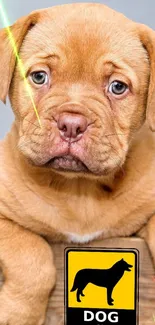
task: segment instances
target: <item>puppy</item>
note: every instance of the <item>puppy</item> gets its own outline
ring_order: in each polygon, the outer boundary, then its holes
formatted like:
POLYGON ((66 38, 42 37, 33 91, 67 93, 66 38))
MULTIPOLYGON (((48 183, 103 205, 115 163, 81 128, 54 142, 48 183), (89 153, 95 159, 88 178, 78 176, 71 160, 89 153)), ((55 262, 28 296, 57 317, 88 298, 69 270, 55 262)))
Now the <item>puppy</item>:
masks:
POLYGON ((5 281, 0 294, 0 325, 40 325, 44 323, 49 294, 55 283, 55 269, 51 249, 44 238, 49 238, 54 242, 63 241, 77 243, 86 243, 91 240, 117 236, 129 236, 136 234, 145 237, 155 261, 155 187, 154 183, 155 157, 155 137, 153 132, 155 128, 155 33, 148 27, 133 22, 101 4, 72 4, 34 12, 28 16, 18 20, 10 29, 24 67, 23 73, 20 62, 16 60, 15 50, 7 29, 0 31, 0 98, 4 103, 8 94, 16 118, 10 131, 0 145, 0 259, 5 281), (30 87, 31 94, 26 86, 24 72, 30 87), (37 109, 41 124, 37 119, 35 108, 37 109))

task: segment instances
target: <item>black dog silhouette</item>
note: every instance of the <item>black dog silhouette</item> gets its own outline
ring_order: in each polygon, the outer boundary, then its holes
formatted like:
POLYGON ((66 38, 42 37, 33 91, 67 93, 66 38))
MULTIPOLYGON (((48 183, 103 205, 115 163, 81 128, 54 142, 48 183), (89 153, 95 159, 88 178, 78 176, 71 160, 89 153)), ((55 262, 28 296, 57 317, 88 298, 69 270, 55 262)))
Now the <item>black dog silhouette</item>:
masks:
POLYGON ((121 259, 112 266, 111 268, 107 269, 83 269, 77 272, 76 276, 75 277, 73 287, 70 292, 77 290, 77 302, 81 302, 80 297, 81 296, 79 295, 84 296, 83 291, 86 286, 90 283, 94 284, 94 285, 107 288, 107 299, 108 305, 113 305, 114 300, 112 298, 112 293, 114 288, 118 282, 119 282, 123 275, 125 271, 132 271, 129 269, 133 267, 133 266, 129 264, 123 259, 121 259))

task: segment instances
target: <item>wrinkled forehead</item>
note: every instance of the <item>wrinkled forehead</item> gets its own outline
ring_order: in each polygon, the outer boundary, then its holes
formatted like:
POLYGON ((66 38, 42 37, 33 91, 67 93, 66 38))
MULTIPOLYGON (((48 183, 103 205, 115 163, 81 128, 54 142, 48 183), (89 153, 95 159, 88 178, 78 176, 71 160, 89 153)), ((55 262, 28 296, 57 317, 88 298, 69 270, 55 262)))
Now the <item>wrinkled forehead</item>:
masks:
POLYGON ((63 15, 48 15, 40 22, 30 30, 26 37, 21 50, 21 55, 29 66, 33 60, 40 60, 50 56, 59 58, 63 63, 68 62, 70 66, 77 64, 83 69, 91 65, 103 64, 109 62, 117 66, 125 64, 134 69, 140 69, 139 61, 147 64, 147 54, 138 37, 134 23, 124 17, 120 18, 119 14, 114 15, 110 14, 103 15, 97 11, 97 15, 95 12, 84 12, 63 15))

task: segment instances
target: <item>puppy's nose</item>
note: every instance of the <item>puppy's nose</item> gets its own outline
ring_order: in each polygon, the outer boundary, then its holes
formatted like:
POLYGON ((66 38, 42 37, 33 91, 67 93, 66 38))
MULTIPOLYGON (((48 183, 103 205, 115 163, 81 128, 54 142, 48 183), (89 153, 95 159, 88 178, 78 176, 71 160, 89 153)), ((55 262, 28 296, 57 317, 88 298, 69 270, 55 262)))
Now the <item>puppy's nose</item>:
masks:
POLYGON ((68 140, 72 139, 74 143, 74 141, 78 141, 83 135, 83 134, 86 130, 88 125, 87 120, 83 115, 76 114, 72 114, 62 113, 59 117, 57 122, 58 128, 60 131, 61 136, 66 140, 68 140))

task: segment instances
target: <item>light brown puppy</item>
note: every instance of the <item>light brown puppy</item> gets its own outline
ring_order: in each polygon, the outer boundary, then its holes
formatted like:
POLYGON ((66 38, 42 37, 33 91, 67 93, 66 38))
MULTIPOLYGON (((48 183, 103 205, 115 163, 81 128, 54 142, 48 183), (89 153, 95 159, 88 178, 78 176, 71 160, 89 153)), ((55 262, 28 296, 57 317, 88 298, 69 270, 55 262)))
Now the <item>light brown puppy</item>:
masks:
POLYGON ((6 30, 0 31, 0 97, 4 102, 8 92, 15 115, 15 121, 10 132, 0 144, 0 259, 5 279, 5 283, 0 293, 0 325, 40 325, 44 323, 46 309, 49 293, 55 282, 55 272, 51 249, 41 235, 48 237, 54 241, 60 241, 85 243, 96 238, 105 238, 115 236, 130 236, 138 232, 146 225, 146 230, 141 232, 146 238, 155 262, 155 224, 154 220, 155 206, 155 136, 153 132, 155 128, 155 33, 146 26, 134 23, 123 16, 100 4, 72 4, 34 12, 16 22, 11 29, 24 66, 27 79, 31 86, 33 96, 41 121, 40 127, 30 98, 18 65, 6 30))

